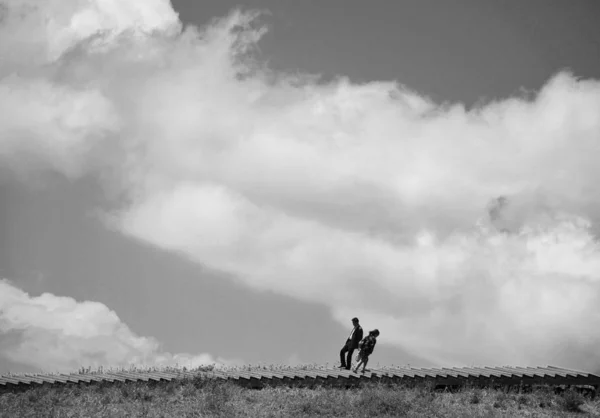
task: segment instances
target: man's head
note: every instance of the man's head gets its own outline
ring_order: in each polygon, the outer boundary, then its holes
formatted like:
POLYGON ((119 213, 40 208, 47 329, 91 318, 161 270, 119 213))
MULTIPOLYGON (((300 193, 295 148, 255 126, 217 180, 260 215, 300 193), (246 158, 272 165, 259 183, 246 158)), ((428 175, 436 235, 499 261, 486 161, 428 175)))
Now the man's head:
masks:
POLYGON ((353 326, 355 327, 359 325, 359 321, 358 318, 354 317, 352 320, 353 326))

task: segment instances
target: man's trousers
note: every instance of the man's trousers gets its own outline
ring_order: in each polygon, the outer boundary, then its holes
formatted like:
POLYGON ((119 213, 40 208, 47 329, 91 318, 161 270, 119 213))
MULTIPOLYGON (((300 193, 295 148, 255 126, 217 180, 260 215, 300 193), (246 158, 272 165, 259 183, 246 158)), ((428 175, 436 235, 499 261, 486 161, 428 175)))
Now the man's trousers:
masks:
POLYGON ((355 349, 356 348, 350 348, 350 340, 348 340, 340 352, 340 358, 341 366, 344 367, 349 370, 351 368, 352 362, 352 356, 355 349))

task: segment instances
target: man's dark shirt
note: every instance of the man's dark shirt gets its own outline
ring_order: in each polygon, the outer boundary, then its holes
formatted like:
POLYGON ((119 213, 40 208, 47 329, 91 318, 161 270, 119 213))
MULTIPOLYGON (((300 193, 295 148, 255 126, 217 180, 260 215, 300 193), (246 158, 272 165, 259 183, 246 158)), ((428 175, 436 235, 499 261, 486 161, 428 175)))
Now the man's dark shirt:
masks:
POLYGON ((355 329, 352 335, 352 337, 348 344, 349 349, 354 349, 358 348, 359 342, 362 340, 363 336, 363 330, 362 328, 359 324, 355 329))

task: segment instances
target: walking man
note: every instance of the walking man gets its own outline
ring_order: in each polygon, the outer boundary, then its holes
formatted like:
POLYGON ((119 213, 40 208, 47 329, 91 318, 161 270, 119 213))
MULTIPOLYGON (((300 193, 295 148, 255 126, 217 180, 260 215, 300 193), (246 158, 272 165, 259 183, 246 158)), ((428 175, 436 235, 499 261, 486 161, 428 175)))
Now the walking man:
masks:
POLYGON ((356 317, 352 319, 353 328, 345 344, 340 352, 340 360, 341 364, 338 368, 344 368, 350 371, 352 363, 352 357, 354 350, 358 348, 358 343, 362 340, 363 336, 363 332, 362 328, 359 324, 359 320, 356 317))

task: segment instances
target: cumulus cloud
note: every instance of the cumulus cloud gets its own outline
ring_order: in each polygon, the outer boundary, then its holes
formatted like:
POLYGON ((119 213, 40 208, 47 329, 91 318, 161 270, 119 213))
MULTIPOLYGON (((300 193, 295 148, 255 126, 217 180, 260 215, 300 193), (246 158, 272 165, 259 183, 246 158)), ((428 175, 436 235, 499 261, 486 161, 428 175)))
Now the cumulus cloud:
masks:
POLYGON ((115 313, 102 303, 89 301, 78 302, 72 298, 45 293, 37 297, 32 297, 3 278, 0 282, 0 333, 5 341, 1 344, 0 355, 14 362, 43 370, 54 372, 71 372, 83 366, 97 367, 102 366, 116 367, 143 366, 175 366, 196 367, 209 364, 230 364, 226 359, 214 358, 207 353, 194 355, 185 353, 173 354, 164 351, 154 338, 137 336, 115 313))
POLYGON ((46 64, 61 58, 65 54, 83 43, 87 48, 94 47, 101 50, 103 46, 110 46, 120 35, 127 34, 136 37, 142 37, 158 32, 176 32, 180 29, 178 17, 168 1, 160 0, 98 0, 94 1, 82 0, 1 0, 0 5, 0 16, 2 20, 0 30, 0 52, 3 57, 3 66, 14 64, 29 66, 33 63, 46 64))
MULTIPOLYGON (((474 363, 549 363, 588 368, 600 366, 599 343, 600 250, 597 240, 599 197, 595 194, 600 140, 600 81, 581 80, 568 73, 558 73, 532 98, 511 97, 469 109, 459 103, 436 103, 394 82, 353 83, 344 77, 325 83, 314 77, 277 73, 264 67, 251 53, 264 32, 255 14, 236 12, 203 28, 182 28, 173 17, 159 24, 142 16, 176 16, 172 13, 137 13, 138 18, 105 25, 101 44, 90 42, 88 31, 72 32, 72 23, 63 24, 70 48, 54 47, 53 63, 40 65, 22 76, 21 84, 39 83, 61 93, 51 99, 14 88, 15 76, 5 72, 0 84, 0 103, 27 103, 34 124, 20 123, 16 116, 0 121, 0 137, 5 165, 23 148, 56 170, 72 175, 87 171, 100 174, 106 186, 121 191, 120 209, 107 215, 109 225, 122 233, 235 275, 242 284, 328 305, 334 317, 344 324, 353 316, 382 331, 381 342, 391 343, 441 364, 474 363), (137 27, 140 18, 151 31, 123 30, 137 27), (49 108, 53 117, 39 116, 49 108)), ((170 10, 168 1, 123 2, 146 10, 170 10)), ((95 11, 103 2, 84 3, 95 11)), ((63 21, 71 23, 74 5, 63 21)), ((12 67, 24 61, 18 53, 12 67)))
POLYGON ((114 132, 117 119, 112 110, 110 102, 97 91, 86 91, 76 90, 68 86, 58 85, 44 79, 30 80, 11 74, 0 81, 0 159, 4 158, 16 169, 22 169, 24 165, 35 169, 44 168, 57 169, 70 176, 77 176, 85 171, 84 167, 89 166, 92 162, 87 156, 91 155, 91 151, 97 149, 101 139, 106 138, 106 134, 114 132))

